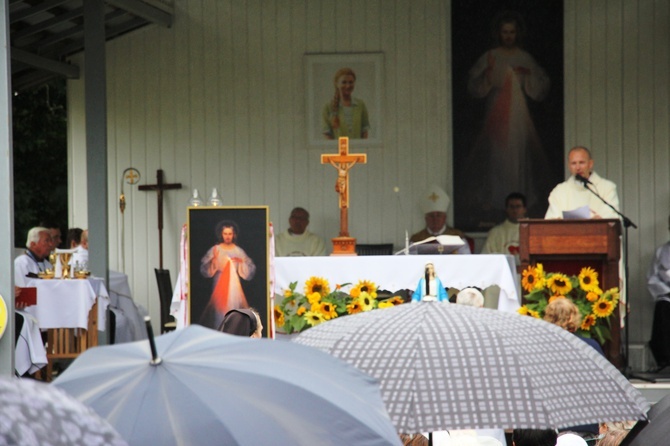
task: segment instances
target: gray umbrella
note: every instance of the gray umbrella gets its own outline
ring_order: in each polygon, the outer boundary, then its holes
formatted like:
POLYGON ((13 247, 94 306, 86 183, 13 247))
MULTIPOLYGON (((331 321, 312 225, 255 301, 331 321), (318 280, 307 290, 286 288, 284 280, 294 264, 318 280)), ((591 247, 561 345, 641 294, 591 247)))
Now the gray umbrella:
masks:
POLYGON ((128 445, 108 423, 92 410, 59 389, 30 379, 18 379, 0 378, 0 445, 43 446, 59 445, 66 446, 79 445, 83 446, 106 445, 128 445))
POLYGON ((618 370, 592 348, 572 334, 552 324, 526 316, 441 302, 421 302, 342 317, 307 330, 294 338, 294 342, 322 349, 348 362, 380 380, 383 398, 392 420, 399 432, 422 432, 449 429, 527 428, 557 428, 589 423, 643 418, 649 404, 618 370))
POLYGON ((317 350, 290 343, 228 335, 196 325, 155 338, 155 347, 159 360, 153 360, 149 342, 143 341, 88 349, 53 383, 91 407, 102 416, 132 445, 191 445, 210 444, 233 445, 344 445, 348 444, 377 445, 400 445, 400 440, 389 418, 380 395, 378 382, 342 361, 317 350))

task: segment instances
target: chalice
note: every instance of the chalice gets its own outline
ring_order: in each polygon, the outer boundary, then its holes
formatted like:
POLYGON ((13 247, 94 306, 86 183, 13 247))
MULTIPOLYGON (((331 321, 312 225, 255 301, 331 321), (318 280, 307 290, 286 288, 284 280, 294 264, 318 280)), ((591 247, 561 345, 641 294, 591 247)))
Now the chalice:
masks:
POLYGON ((61 263, 62 279, 71 279, 70 265, 69 263, 72 256, 72 253, 69 252, 67 253, 62 252, 58 254, 61 263))

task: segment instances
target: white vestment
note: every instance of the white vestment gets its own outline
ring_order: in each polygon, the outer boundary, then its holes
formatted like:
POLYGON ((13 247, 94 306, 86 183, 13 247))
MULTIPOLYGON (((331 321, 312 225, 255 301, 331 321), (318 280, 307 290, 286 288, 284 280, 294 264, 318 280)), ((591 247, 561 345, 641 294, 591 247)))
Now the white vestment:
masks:
POLYGON ((322 238, 306 230, 303 234, 291 234, 287 230, 277 235, 275 239, 275 256, 323 256, 327 253, 324 241, 322 238))
POLYGON ((487 239, 481 253, 484 254, 509 254, 514 256, 516 264, 520 265, 519 252, 519 223, 514 223, 506 219, 504 222, 494 227, 489 231, 487 239))
MULTIPOLYGON (((593 213, 597 214, 602 218, 620 218, 615 212, 584 186, 581 182, 576 180, 573 175, 565 181, 557 185, 552 191, 549 197, 549 207, 545 216, 546 219, 562 218, 563 211, 570 211, 587 205, 593 213)), ((614 183, 599 176, 596 172, 592 172, 588 180, 592 183, 589 187, 616 209, 619 210, 619 201, 615 184, 614 183)))
POLYGON ((37 275, 37 273, 44 271, 47 269, 53 269, 53 267, 46 258, 42 262, 37 261, 32 255, 25 253, 16 258, 14 261, 15 277, 15 286, 24 287, 26 286, 26 275, 30 273, 37 275))

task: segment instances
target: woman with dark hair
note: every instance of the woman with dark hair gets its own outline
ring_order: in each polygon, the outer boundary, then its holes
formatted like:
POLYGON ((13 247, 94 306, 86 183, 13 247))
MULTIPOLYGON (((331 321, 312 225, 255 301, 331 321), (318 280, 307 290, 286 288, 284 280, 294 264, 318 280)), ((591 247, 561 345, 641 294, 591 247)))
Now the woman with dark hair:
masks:
POLYGON ((225 316, 218 330, 225 333, 239 336, 255 338, 261 338, 262 336, 263 325, 259 313, 253 308, 246 308, 244 309, 234 309, 229 311, 225 316))
POLYGON ((255 274, 256 266, 243 249, 236 245, 237 237, 239 232, 237 223, 226 220, 219 223, 216 228, 216 235, 219 243, 210 248, 202 259, 200 271, 204 277, 213 278, 213 287, 210 301, 205 309, 201 318, 201 324, 213 328, 218 328, 223 320, 225 314, 232 309, 247 308, 248 304, 239 279, 251 280, 255 274))

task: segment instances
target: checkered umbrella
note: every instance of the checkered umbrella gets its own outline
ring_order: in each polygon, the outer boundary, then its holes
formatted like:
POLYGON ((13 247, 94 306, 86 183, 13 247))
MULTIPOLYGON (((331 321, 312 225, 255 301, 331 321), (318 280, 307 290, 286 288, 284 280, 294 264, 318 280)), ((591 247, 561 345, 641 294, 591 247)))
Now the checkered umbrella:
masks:
POLYGON ((293 341, 329 352, 380 380, 383 400, 398 431, 410 433, 454 429, 521 428, 556 428, 606 421, 642 419, 650 405, 618 370, 590 346, 572 334, 552 324, 527 316, 440 302, 420 302, 340 318, 312 328, 295 337, 293 341))
POLYGON ((103 419, 91 409, 59 389, 49 385, 29 379, 16 379, 0 376, 0 445, 81 446, 103 445, 110 446, 129 446, 107 421, 103 419))

